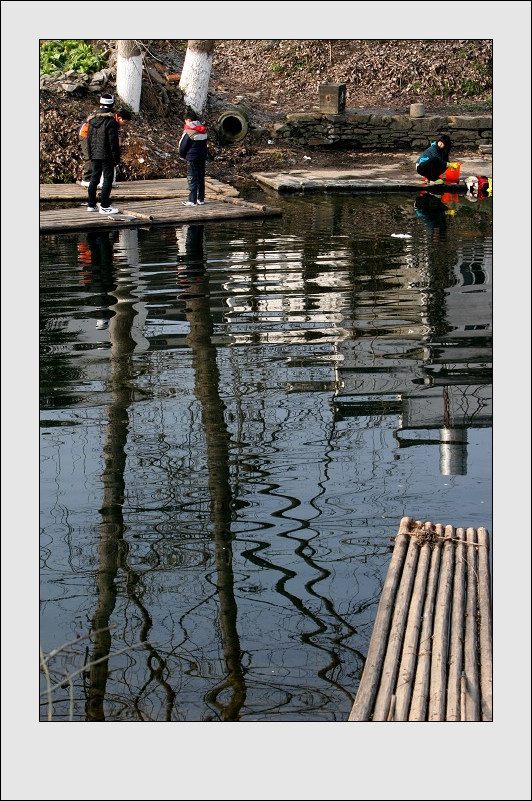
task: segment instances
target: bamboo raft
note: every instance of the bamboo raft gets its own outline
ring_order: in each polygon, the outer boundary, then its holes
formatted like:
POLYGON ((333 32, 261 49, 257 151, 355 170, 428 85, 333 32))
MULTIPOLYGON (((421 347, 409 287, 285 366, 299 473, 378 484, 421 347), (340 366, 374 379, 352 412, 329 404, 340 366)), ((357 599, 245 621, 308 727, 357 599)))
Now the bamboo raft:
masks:
POLYGON ((77 205, 66 208, 47 209, 42 207, 40 211, 40 233, 71 232, 98 229, 138 227, 187 223, 200 223, 217 220, 281 216, 282 212, 279 208, 248 202, 234 196, 239 194, 235 188, 212 179, 206 180, 205 206, 187 207, 182 205, 188 196, 187 178, 148 181, 122 182, 112 189, 111 204, 119 209, 120 213, 107 216, 87 212, 87 188, 76 184, 64 185, 44 184, 40 186, 40 200, 45 205, 48 200, 56 203, 77 202, 77 205))
POLYGON ((379 605, 359 688, 348 719, 354 721, 492 721, 492 613, 488 531, 484 528, 459 528, 415 521, 405 516, 401 521, 379 605))

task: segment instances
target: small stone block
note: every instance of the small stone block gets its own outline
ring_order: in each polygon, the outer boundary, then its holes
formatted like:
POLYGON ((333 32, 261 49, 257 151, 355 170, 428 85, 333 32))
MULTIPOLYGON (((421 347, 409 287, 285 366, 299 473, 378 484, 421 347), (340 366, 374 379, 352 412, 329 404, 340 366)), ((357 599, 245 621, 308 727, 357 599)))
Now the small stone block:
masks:
POLYGON ((327 83, 319 85, 319 108, 321 113, 336 114, 343 113, 345 109, 346 99, 346 83, 327 83))

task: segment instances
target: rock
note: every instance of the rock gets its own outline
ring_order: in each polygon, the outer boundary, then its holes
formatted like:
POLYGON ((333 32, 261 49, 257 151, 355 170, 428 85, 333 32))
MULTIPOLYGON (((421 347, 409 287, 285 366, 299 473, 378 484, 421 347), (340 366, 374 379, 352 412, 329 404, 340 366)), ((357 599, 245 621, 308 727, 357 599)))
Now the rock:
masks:
POLYGON ((75 93, 79 95, 84 95, 86 92, 86 88, 84 85, 80 84, 66 83, 61 84, 64 91, 68 93, 75 93))

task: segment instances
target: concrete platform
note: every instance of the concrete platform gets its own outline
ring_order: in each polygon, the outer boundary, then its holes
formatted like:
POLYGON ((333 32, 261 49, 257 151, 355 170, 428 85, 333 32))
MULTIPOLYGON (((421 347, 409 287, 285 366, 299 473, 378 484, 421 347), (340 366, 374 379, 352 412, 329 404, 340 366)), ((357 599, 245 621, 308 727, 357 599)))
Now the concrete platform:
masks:
MULTIPOLYGON (((279 192, 314 192, 331 190, 340 191, 419 191, 428 185, 415 173, 415 161, 418 155, 404 154, 403 158, 393 155, 382 154, 372 163, 354 167, 348 170, 337 170, 333 168, 313 169, 310 163, 308 168, 288 171, 253 173, 253 177, 261 184, 272 188, 279 192), (404 164, 411 160, 411 168, 404 164)), ((466 192, 465 179, 470 175, 483 175, 492 178, 492 161, 490 156, 480 156, 461 159, 456 157, 461 163, 460 182, 438 185, 442 191, 466 192)), ((437 190, 438 186, 431 185, 431 189, 437 190)))

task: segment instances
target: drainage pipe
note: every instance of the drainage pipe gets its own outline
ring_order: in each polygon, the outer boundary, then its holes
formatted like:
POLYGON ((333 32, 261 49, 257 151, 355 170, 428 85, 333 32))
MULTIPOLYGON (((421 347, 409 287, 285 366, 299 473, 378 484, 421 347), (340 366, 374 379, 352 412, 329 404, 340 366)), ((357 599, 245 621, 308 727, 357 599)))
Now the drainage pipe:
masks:
POLYGON ((245 137, 248 131, 249 121, 249 109, 242 105, 233 106, 222 112, 218 119, 218 132, 221 141, 225 143, 231 143, 239 141, 245 137))

